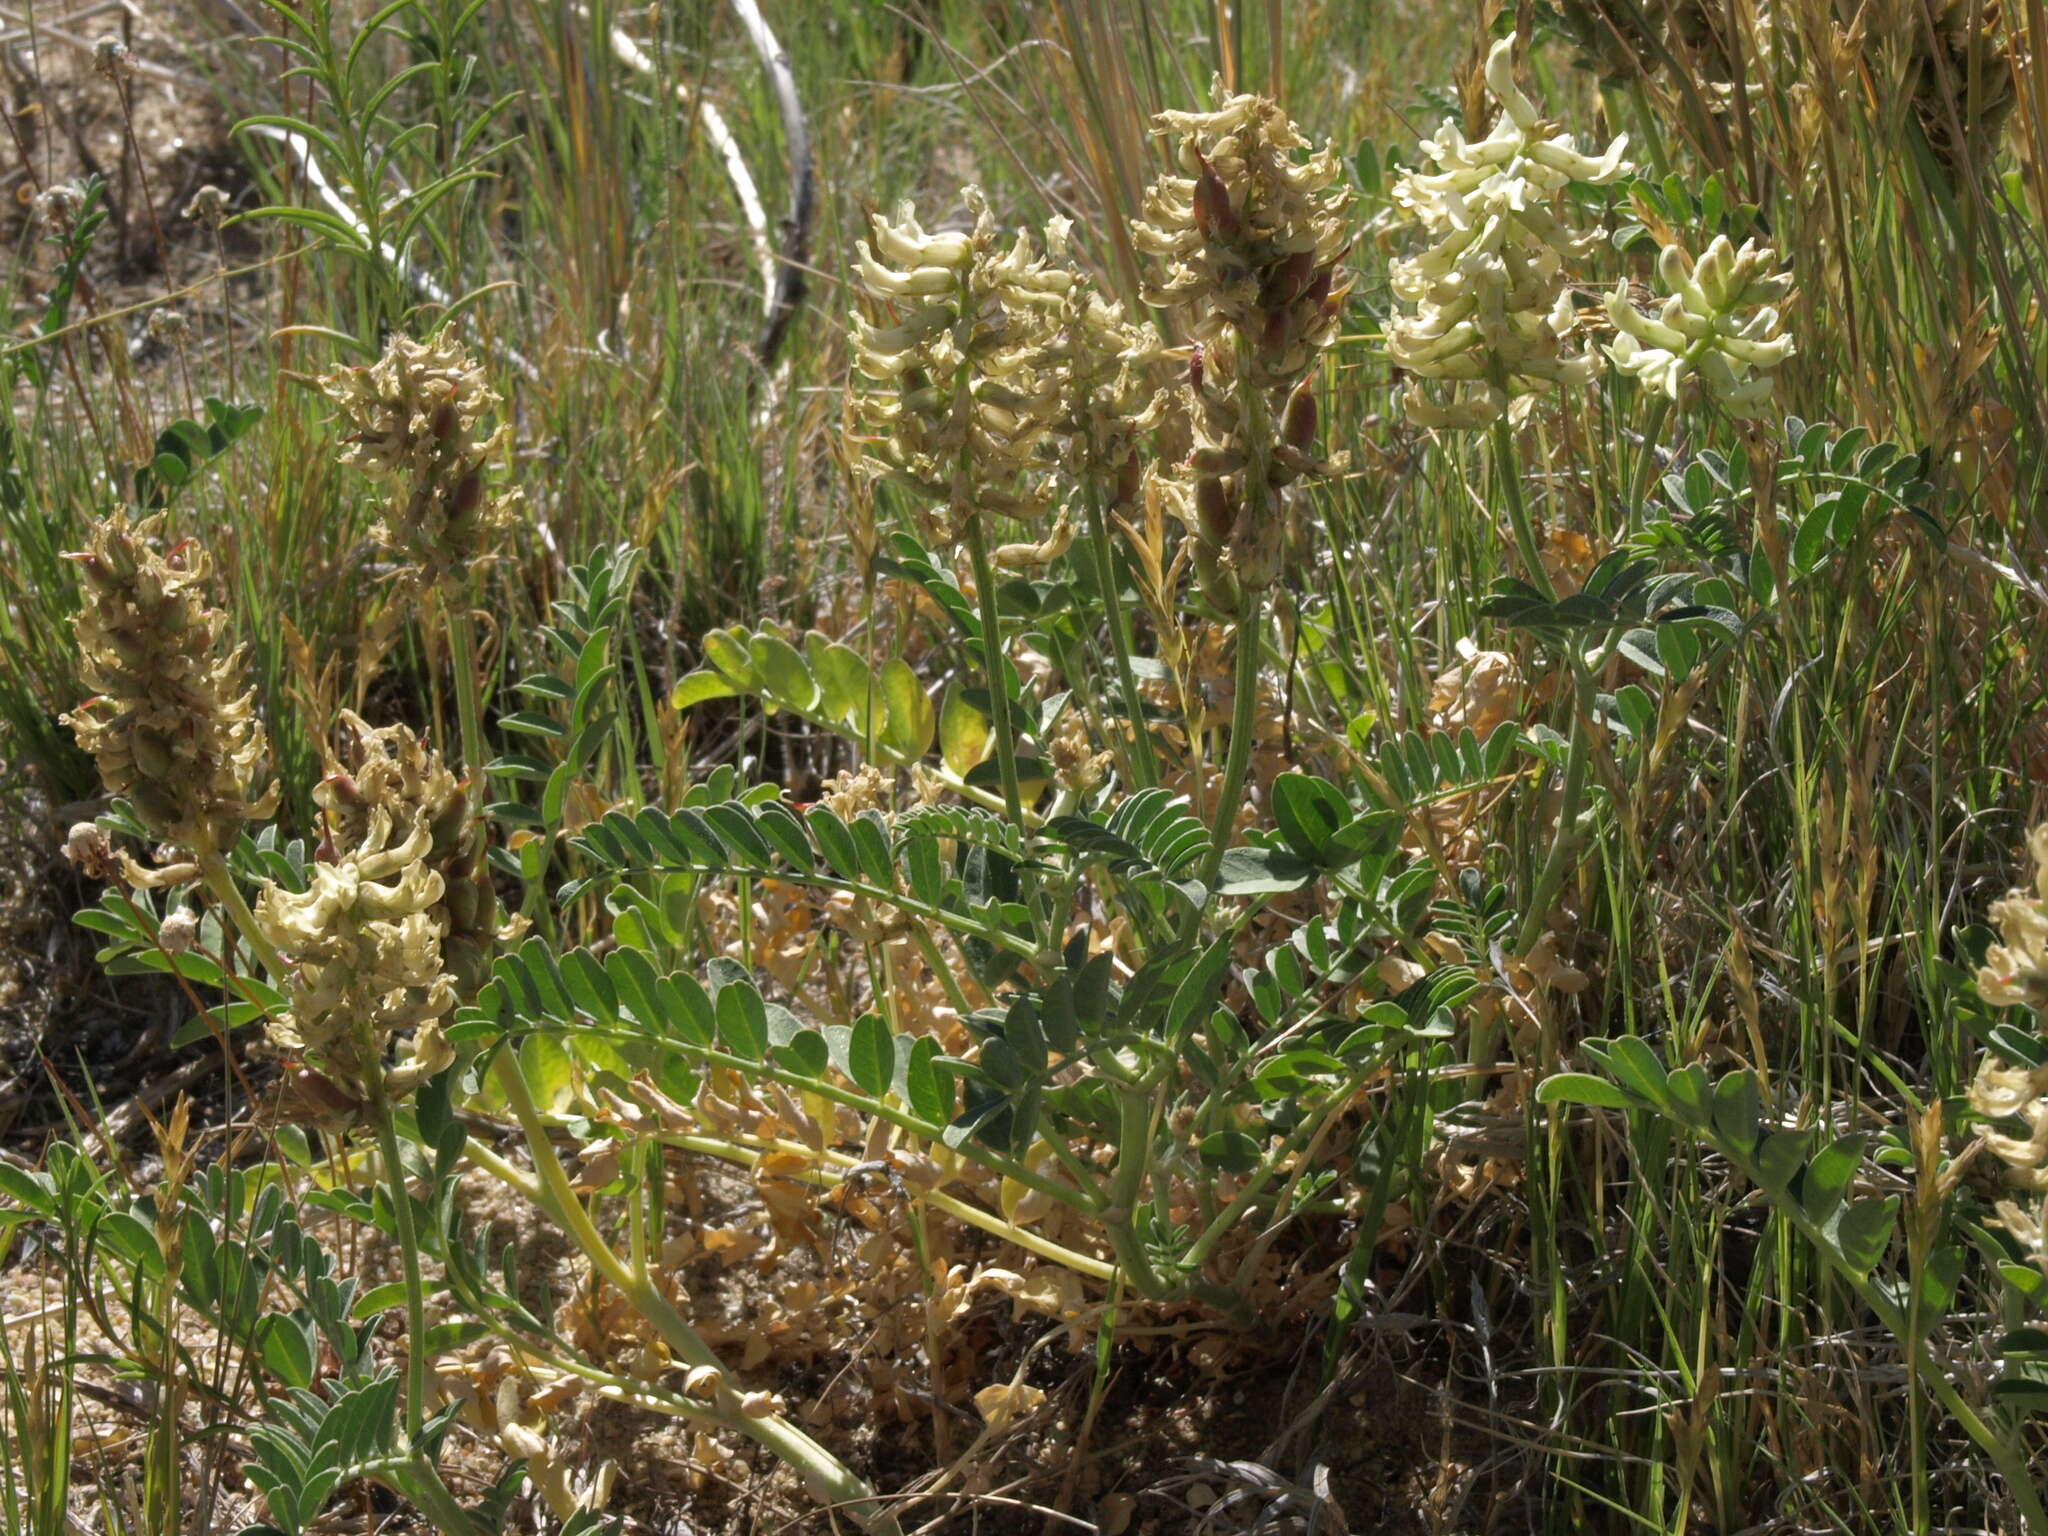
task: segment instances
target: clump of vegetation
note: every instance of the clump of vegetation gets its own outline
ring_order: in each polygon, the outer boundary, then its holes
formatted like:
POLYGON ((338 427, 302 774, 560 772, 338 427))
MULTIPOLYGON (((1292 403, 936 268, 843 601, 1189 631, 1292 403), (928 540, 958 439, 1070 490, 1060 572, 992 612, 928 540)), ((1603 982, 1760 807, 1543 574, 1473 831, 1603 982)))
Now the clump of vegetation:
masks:
MULTIPOLYGON (((247 182, 209 196, 53 175, 24 148, 34 326, 0 356, 14 411, 0 435, 0 750, 76 809, 60 819, 105 973, 177 1014, 156 1049, 195 1054, 163 1092, 46 1069, 63 1125, 0 1164, 0 1220, 43 1303, 0 1331, 0 1510, 18 1530, 310 1532, 367 1499, 441 1533, 611 1530, 662 1505, 883 1533, 1006 1519, 1330 1527, 1592 1526, 2041 1530, 2048 1340, 2040 1199, 2048 1153, 2048 882, 1995 902, 2044 752, 2038 684, 2038 275, 2048 131, 2020 77, 2037 39, 1999 6, 1942 6, 1887 29, 1811 0, 1742 9, 1571 4, 1426 38, 1436 86, 1419 87, 1407 33, 1343 6, 1268 7, 1261 29, 1178 5, 998 5, 972 20, 879 14, 571 17, 399 0, 362 25, 320 1, 274 10, 290 88, 219 64, 247 182), (1106 1447, 1104 1417, 1274 1375, 1302 1383, 1252 1445, 1106 1447), (183 300, 157 371, 121 341, 106 241, 183 300), (1441 1433, 1400 1439, 1404 1492, 1354 1412, 1401 1379, 1428 1382, 1441 1433), (133 1421, 127 1439, 76 1432, 90 1387, 133 1421), (790 216, 771 228, 760 171, 782 144, 790 216), (783 266, 844 279, 807 313, 783 266)), ((133 56, 101 59, 133 151, 133 56)))

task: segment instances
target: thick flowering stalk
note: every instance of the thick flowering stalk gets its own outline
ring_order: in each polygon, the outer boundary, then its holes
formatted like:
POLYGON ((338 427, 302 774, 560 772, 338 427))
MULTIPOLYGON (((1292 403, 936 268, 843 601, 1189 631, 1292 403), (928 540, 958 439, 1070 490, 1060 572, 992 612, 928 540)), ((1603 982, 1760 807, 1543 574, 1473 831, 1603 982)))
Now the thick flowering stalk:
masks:
POLYGON ((394 333, 377 364, 344 369, 323 379, 320 386, 352 430, 340 459, 388 489, 390 500, 372 535, 399 559, 404 580, 421 590, 464 578, 477 562, 489 556, 511 524, 515 496, 488 484, 488 463, 509 442, 509 425, 484 426, 503 404, 453 332, 444 331, 425 343, 394 333))
MULTIPOLYGON (((376 730, 344 711, 344 756, 315 791, 326 828, 303 893, 271 883, 259 896, 254 919, 269 945, 291 959, 286 1013, 266 1020, 266 1036, 279 1049, 308 1058, 340 1117, 364 1116, 377 1136, 404 1273, 408 1332, 404 1413, 408 1440, 417 1445, 424 1422, 427 1376, 424 1279, 392 1104, 455 1060, 442 1028, 463 989, 444 948, 476 943, 474 929, 492 910, 474 857, 476 836, 464 797, 440 758, 403 725, 376 730), (391 1041, 406 1030, 411 1033, 403 1062, 389 1064, 391 1041)), ((431 1461, 421 1455, 414 1473, 430 1491, 443 1488, 431 1461)), ((484 958, 480 945, 463 962, 472 981, 484 958)))
POLYGON ((1738 417, 1753 418, 1765 412, 1772 394, 1774 372, 1794 351, 1793 338, 1784 332, 1776 304, 1792 289, 1790 271, 1772 270, 1776 252, 1747 241, 1738 250, 1725 237, 1717 237, 1696 262, 1680 245, 1665 245, 1658 260, 1659 274, 1669 295, 1654 313, 1645 313, 1631 300, 1625 280, 1605 302, 1617 339, 1606 349, 1617 367, 1675 403, 1690 386, 1703 391, 1738 417))
MULTIPOLYGON (((858 243, 857 284, 865 309, 855 317, 856 367, 874 386, 860 392, 855 407, 867 435, 862 462, 870 474, 906 488, 927 541, 940 548, 964 545, 973 563, 997 754, 1007 813, 1021 821, 1023 802, 987 520, 990 513, 1037 523, 1047 514, 1050 492, 1037 468, 1040 447, 1060 409, 1061 361, 1056 342, 1062 313, 1077 278, 1072 269, 1048 259, 1021 231, 1005 248, 978 187, 963 194, 976 220, 972 233, 925 231, 906 204, 893 222, 874 216, 869 239, 858 243)), ((1042 547, 1056 551, 1064 536, 1056 530, 1042 547)))
POLYGON ((1599 369, 1597 354, 1573 351, 1565 341, 1574 324, 1567 274, 1589 249, 1593 235, 1571 229, 1563 210, 1564 189, 1573 182, 1607 185, 1628 172, 1624 134, 1596 158, 1580 151, 1572 135, 1543 120, 1513 78, 1513 35, 1494 44, 1485 65, 1485 82, 1502 111, 1486 138, 1469 143, 1450 119, 1419 147, 1430 168, 1411 169, 1396 182, 1392 195, 1434 242, 1421 254, 1392 264, 1392 292, 1412 309, 1389 322, 1387 340, 1391 361, 1411 374, 1451 385, 1441 399, 1412 384, 1403 397, 1410 419, 1434 427, 1484 427, 1546 388, 1585 385, 1599 369))
POLYGON ((463 764, 475 776, 488 758, 483 737, 482 682, 465 584, 479 565, 494 555, 513 524, 518 495, 492 484, 489 464, 510 442, 510 424, 485 427, 503 403, 454 333, 445 329, 425 343, 394 333, 376 365, 342 370, 322 380, 322 388, 354 430, 340 458, 389 490, 387 507, 372 533, 399 561, 399 580, 411 596, 437 592, 444 605, 458 708, 463 764))
POLYGON ((70 555, 80 574, 85 603, 74 620, 83 683, 96 693, 64 717, 113 793, 127 797, 152 834, 204 861, 234 845, 245 823, 272 813, 278 789, 261 770, 266 755, 266 735, 252 708, 253 692, 243 686, 245 649, 225 646, 226 614, 206 606, 202 595, 211 566, 202 545, 188 539, 163 552, 156 547, 162 522, 155 517, 133 526, 119 512, 96 525, 87 550, 70 555))
POLYGON ((1211 847, 1196 878, 1214 886, 1249 774, 1261 656, 1262 595, 1279 574, 1284 536, 1280 501, 1286 486, 1308 470, 1327 467, 1311 453, 1318 420, 1310 380, 1323 348, 1335 339, 1347 284, 1336 265, 1353 238, 1338 159, 1329 144, 1313 153, 1278 103, 1254 94, 1224 98, 1219 83, 1213 112, 1164 113, 1154 118, 1153 132, 1173 138, 1180 175, 1164 175, 1148 190, 1132 242, 1156 262, 1145 295, 1149 303, 1172 309, 1195 344, 1188 375, 1194 443, 1187 474, 1173 483, 1172 496, 1192 535, 1192 564, 1208 597, 1236 619, 1235 703, 1222 785, 1212 812, 1211 847))

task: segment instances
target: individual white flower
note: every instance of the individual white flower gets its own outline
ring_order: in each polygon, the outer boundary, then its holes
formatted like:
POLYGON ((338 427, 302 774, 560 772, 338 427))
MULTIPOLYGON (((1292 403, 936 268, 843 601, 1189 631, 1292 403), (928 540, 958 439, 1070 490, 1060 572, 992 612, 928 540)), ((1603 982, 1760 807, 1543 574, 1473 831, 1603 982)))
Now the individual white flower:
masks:
POLYGON ((1988 1002, 1998 1006, 2023 1006, 2048 1010, 2048 822, 2029 833, 2029 848, 2036 865, 2035 891, 2014 890, 1990 908, 1990 915, 2000 931, 2001 941, 1990 946, 1977 976, 1979 994, 1988 1002))
POLYGON ((1675 402, 1692 379, 1734 414, 1749 417, 1760 414, 1772 395, 1774 370, 1795 351, 1792 336, 1784 333, 1776 304, 1792 289, 1791 272, 1772 269, 1776 251, 1748 241, 1739 250, 1719 235, 1696 263, 1680 245, 1666 245, 1659 256, 1659 275, 1670 294, 1654 313, 1644 313, 1630 298, 1625 280, 1605 302, 1618 334, 1607 350, 1617 367, 1675 402))
POLYGON ((1502 112, 1485 138, 1469 142, 1450 119, 1419 146, 1428 165, 1408 171, 1394 184, 1393 199, 1435 242, 1419 255, 1392 263, 1390 279, 1395 298, 1412 307, 1389 322, 1387 338, 1391 361, 1413 375, 1452 383, 1448 397, 1436 400, 1412 385, 1404 401, 1411 418, 1426 426, 1481 427, 1544 387, 1590 383, 1600 364, 1596 354, 1571 352, 1564 340, 1575 324, 1566 270, 1588 252, 1593 236, 1574 231, 1560 215, 1564 191, 1573 182, 1605 185, 1628 173, 1624 134, 1596 158, 1579 150, 1573 136, 1544 121, 1512 77, 1513 35, 1493 45, 1484 77, 1502 112))

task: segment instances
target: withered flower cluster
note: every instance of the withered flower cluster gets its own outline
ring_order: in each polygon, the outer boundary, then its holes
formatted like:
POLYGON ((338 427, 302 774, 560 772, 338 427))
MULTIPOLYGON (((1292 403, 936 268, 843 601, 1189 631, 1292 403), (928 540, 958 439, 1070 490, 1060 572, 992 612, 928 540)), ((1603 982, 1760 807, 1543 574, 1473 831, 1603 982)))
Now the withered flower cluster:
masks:
POLYGON ((211 565, 203 548, 193 539, 159 550, 160 517, 133 525, 118 512, 95 526, 88 549, 69 555, 79 570, 85 602, 74 621, 82 680, 95 694, 63 718, 95 761, 107 789, 128 798, 143 823, 164 842, 202 856, 226 851, 238 839, 244 822, 271 814, 277 790, 262 771, 267 737, 252 708, 253 692, 243 687, 244 649, 225 646, 226 614, 206 606, 202 595, 211 565))
POLYGON ((1147 287, 1147 301, 1176 311, 1196 346, 1188 373, 1194 443, 1190 477, 1173 483, 1172 496, 1194 535, 1194 568, 1213 602, 1234 609, 1243 590, 1263 588, 1277 576, 1283 525, 1273 510, 1274 495, 1304 474, 1328 467, 1311 453, 1318 419, 1309 380, 1321 350, 1335 338, 1346 285, 1336 265, 1351 241, 1348 195, 1333 148, 1302 154, 1307 145, 1278 104, 1257 95, 1237 95, 1207 113, 1164 112, 1154 119, 1154 133, 1173 136, 1181 175, 1162 176, 1146 193, 1144 219, 1133 225, 1134 244, 1157 262, 1147 287))
POLYGON ((378 1073, 387 1094, 397 1098, 453 1060, 441 1031, 443 1019, 485 976, 494 903, 465 793, 437 754, 402 724, 378 729, 343 711, 344 751, 316 791, 326 830, 304 893, 269 884, 258 898, 255 916, 269 942, 295 962, 286 1014, 268 1026, 273 1044, 311 1059, 337 1087, 360 1100, 370 1095, 378 1073), (395 1033, 413 1030, 407 1062, 387 1071, 384 1057, 395 1033))
POLYGON ((340 458, 389 490, 389 504, 372 533, 400 560, 403 577, 420 590, 457 580, 494 551, 497 540, 510 528, 516 496, 490 484, 489 462, 509 440, 509 425, 484 426, 503 404, 455 335, 446 330, 426 343, 395 333, 377 364, 340 370, 322 380, 321 388, 353 430, 340 458))

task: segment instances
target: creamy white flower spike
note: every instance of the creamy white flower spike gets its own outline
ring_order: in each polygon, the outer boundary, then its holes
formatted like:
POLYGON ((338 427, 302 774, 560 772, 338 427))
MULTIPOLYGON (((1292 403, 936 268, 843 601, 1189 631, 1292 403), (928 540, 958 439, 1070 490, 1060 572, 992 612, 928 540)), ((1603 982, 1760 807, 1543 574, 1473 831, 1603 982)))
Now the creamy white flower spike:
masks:
POLYGON ((1403 398, 1411 419, 1433 427, 1483 427, 1545 387, 1584 385, 1598 373, 1599 355, 1569 350, 1565 338, 1575 325, 1566 272, 1588 249, 1593 235, 1572 230, 1559 214, 1570 183, 1610 184, 1628 172, 1623 134, 1596 158, 1579 150, 1572 135, 1545 121, 1512 76, 1513 35, 1494 44, 1486 62, 1485 83, 1502 110, 1486 138, 1470 143, 1450 119, 1419 147, 1428 166, 1406 172, 1393 186, 1393 199, 1435 241, 1425 252, 1391 265, 1393 294, 1410 308, 1388 324, 1388 350, 1394 364, 1419 378, 1446 381, 1451 389, 1435 397, 1412 385, 1403 398))
POLYGON ((1774 370, 1795 352, 1793 338, 1783 332, 1777 304, 1792 288, 1790 271, 1771 271, 1776 252, 1747 241, 1738 251, 1725 237, 1717 237, 1696 263, 1679 245, 1666 245, 1659 256, 1659 273, 1669 294, 1653 314, 1636 308, 1623 281, 1605 303, 1618 335, 1607 351, 1617 367, 1675 401, 1695 378, 1706 393, 1740 417, 1761 415, 1772 395, 1774 370))
POLYGON ((975 223, 971 232, 926 231, 907 202, 889 219, 872 216, 869 239, 858 242, 855 266, 862 305, 854 317, 857 370, 872 383, 855 397, 865 436, 863 463, 869 474, 905 487, 929 542, 943 546, 959 538, 971 517, 990 512, 1036 521, 1047 509, 1033 470, 1059 418, 1063 396, 1060 323, 1079 280, 1073 269, 1020 233, 1005 246, 979 188, 962 192, 975 223))
POLYGON ((388 1095, 399 1097, 454 1059, 441 1031, 447 1015, 480 985, 486 968, 494 903, 466 793, 433 750, 403 725, 375 729, 349 711, 342 711, 343 750, 315 792, 325 832, 302 893, 269 883, 256 902, 255 918, 271 943, 293 961, 286 1014, 269 1020, 266 1032, 279 1049, 308 1058, 336 1084, 360 1101, 378 1074, 388 1095), (411 1041, 396 1066, 385 1061, 392 1038, 409 1030, 411 1041))
MULTIPOLYGON (((2037 1192, 2048 1190, 2048 1067, 2017 1066, 1988 1053, 1980 1064, 1971 1088, 1971 1107, 1988 1122, 1975 1130, 1980 1143, 2006 1166, 2008 1180, 2017 1187, 2037 1192), (2013 1135, 2000 1128, 2016 1120, 2027 1129, 2025 1135, 2013 1135)), ((2014 890, 1989 910, 2001 941, 1990 946, 1976 979, 1980 996, 1993 1005, 2029 1007, 2038 1014, 2048 1010, 2048 823, 2029 832, 2029 850, 2037 869, 2033 890, 2014 890)), ((2039 1253, 2041 1211, 2008 1214, 2001 1205, 2001 1218, 2039 1253)))

